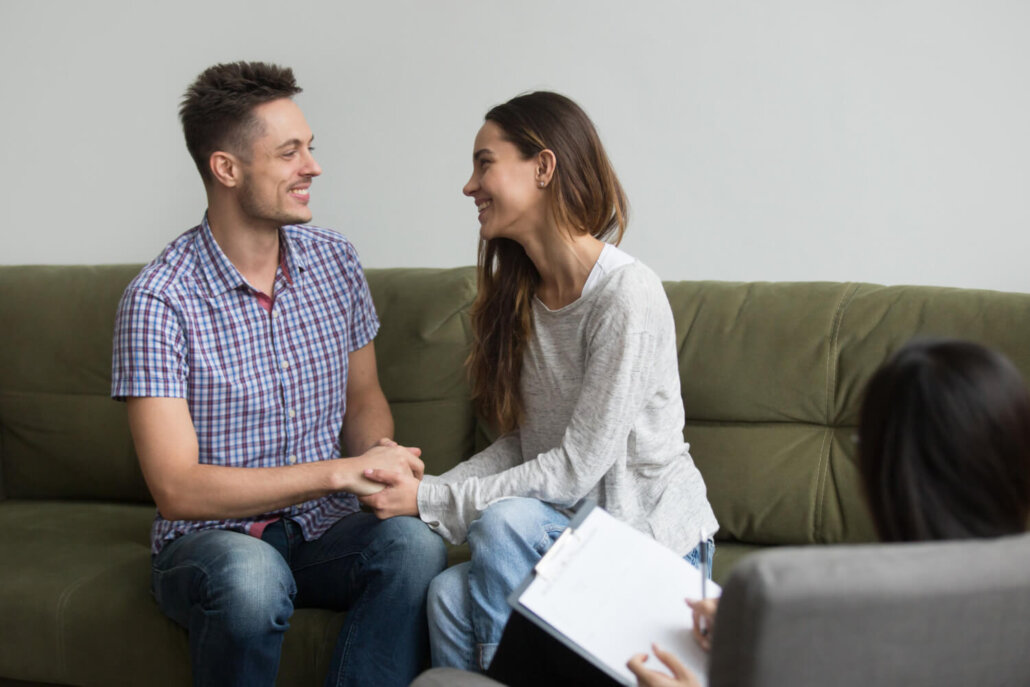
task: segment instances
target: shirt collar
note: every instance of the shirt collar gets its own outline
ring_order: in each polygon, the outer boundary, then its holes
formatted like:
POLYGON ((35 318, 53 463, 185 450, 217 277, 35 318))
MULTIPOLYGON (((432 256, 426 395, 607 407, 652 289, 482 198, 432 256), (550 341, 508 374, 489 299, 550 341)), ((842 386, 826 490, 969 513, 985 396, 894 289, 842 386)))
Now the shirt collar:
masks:
MULTIPOLYGON (((199 230, 199 256, 212 296, 249 285, 242 275, 220 248, 211 231, 206 211, 199 230)), ((289 239, 288 226, 279 229, 280 241, 280 261, 286 265, 288 282, 292 284, 306 268, 302 253, 296 242, 289 239)))

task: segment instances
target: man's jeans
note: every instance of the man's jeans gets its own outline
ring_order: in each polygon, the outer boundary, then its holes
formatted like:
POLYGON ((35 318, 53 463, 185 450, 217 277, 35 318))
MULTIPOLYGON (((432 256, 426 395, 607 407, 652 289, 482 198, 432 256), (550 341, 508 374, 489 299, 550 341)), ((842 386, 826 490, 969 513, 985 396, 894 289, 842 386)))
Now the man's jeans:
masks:
MULTIPOLYGON (((428 605, 431 655, 433 667, 451 667, 480 672, 489 667, 511 611, 507 601, 507 595, 520 584, 569 523, 569 518, 539 500, 528 498, 507 498, 491 505, 471 525, 468 533, 471 561, 449 568, 435 578, 430 585, 428 605)), ((700 569, 700 546, 683 557, 700 569)))
POLYGON ((280 520, 267 527, 261 540, 249 535, 221 530, 207 530, 186 535, 166 545, 153 561, 152 587, 161 611, 188 630, 194 685, 273 685, 277 674, 283 637, 294 607, 314 607, 348 611, 336 644, 326 685, 407 685, 423 667, 427 637, 425 607, 427 585, 447 564, 444 542, 417 518, 401 517, 383 520, 361 511, 341 519, 319 539, 306 543, 296 522, 280 520))

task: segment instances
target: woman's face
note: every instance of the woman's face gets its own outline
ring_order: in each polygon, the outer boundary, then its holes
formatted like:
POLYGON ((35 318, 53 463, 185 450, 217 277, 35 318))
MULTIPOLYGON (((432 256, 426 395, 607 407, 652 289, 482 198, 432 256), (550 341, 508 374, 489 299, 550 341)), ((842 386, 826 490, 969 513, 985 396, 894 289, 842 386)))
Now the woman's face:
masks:
POLYGON ((515 145, 504 138, 502 130, 495 122, 487 121, 480 129, 475 139, 473 159, 473 172, 462 192, 473 199, 477 205, 481 239, 505 237, 521 242, 542 227, 546 211, 546 193, 538 185, 538 161, 535 157, 524 159, 515 145))

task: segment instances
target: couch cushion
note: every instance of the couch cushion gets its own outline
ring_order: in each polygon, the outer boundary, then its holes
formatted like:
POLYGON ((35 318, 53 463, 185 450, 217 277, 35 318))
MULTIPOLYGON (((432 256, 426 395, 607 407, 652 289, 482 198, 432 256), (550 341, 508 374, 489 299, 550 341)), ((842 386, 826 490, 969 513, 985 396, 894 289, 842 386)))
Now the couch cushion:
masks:
MULTIPOLYGON (((0 642, 0 675, 20 680, 92 685, 182 685, 190 682, 187 634, 160 612, 150 593, 150 558, 148 536, 154 508, 139 505, 40 501, 0 501, 0 608, 4 608, 4 641, 0 642)), ((327 669, 344 614, 312 609, 296 610, 285 638, 280 684, 319 684, 327 669)))
POLYGON ((95 498, 146 502, 150 499, 136 465, 123 408, 109 399, 112 331, 116 305, 125 286, 138 271, 140 266, 8 266, 0 268, 0 321, 4 324, 0 341, 0 462, 3 493, 9 498, 95 498))
POLYGON ((366 274, 382 326, 375 342, 380 382, 394 413, 397 440, 402 444, 422 447, 428 473, 439 474, 472 454, 475 425, 464 363, 469 351, 470 336, 468 310, 475 294, 473 268, 453 269, 371 269, 366 274))
POLYGON ((790 544, 870 541, 876 536, 862 494, 853 441, 863 389, 876 368, 903 343, 916 336, 941 336, 975 340, 1003 351, 1030 379, 1030 295, 928 287, 885 287, 871 284, 675 282, 665 285, 676 318, 682 391, 686 416, 685 437, 707 484, 709 497, 720 523, 719 539, 762 544, 790 544))

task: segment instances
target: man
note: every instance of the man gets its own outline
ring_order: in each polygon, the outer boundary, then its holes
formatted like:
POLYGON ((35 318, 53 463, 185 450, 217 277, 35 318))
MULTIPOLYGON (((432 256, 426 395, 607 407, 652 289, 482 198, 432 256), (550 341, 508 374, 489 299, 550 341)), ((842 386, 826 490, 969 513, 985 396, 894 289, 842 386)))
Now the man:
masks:
POLYGON ((298 224, 310 221, 309 191, 321 170, 312 155, 312 133, 292 96, 299 92, 291 70, 261 63, 240 63, 209 67, 188 89, 180 110, 187 145, 204 182, 209 206, 201 224, 174 240, 125 290, 116 320, 112 396, 126 400, 130 426, 144 477, 159 509, 152 530, 153 594, 164 613, 188 630, 194 681, 197 685, 273 685, 277 672, 283 635, 295 605, 348 610, 333 657, 327 685, 408 685, 423 663, 427 644, 424 594, 429 582, 445 565, 444 543, 415 517, 383 520, 360 510, 356 497, 382 488, 363 478, 364 469, 381 468, 422 476, 418 452, 392 442, 393 421, 377 376, 373 340, 379 325, 359 260, 351 244, 336 233, 298 224))

